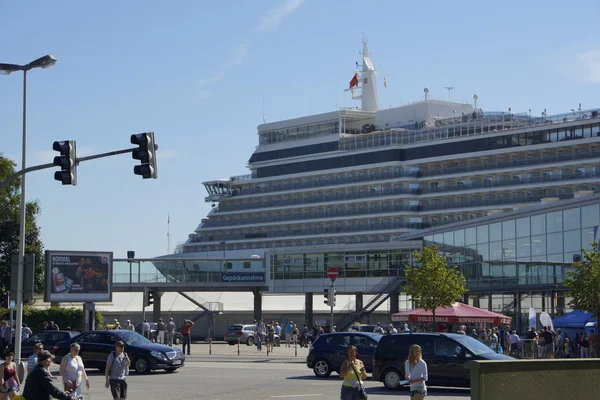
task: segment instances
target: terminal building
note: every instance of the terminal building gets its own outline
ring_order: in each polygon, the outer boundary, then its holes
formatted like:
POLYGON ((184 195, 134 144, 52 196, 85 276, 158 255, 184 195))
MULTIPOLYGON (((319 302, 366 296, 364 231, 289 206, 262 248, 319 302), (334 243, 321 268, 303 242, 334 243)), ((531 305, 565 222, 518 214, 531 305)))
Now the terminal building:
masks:
MULTIPOLYGON (((478 95, 473 96, 473 104, 432 99, 427 88, 421 101, 399 107, 380 109, 377 102, 377 76, 365 41, 362 54, 362 66, 349 85, 353 98, 361 100, 361 108, 345 108, 331 112, 258 125, 258 145, 248 161, 249 174, 204 183, 212 209, 186 241, 173 254, 149 260, 159 271, 159 289, 190 291, 253 291, 255 316, 260 316, 262 293, 305 295, 305 322, 313 323, 313 301, 329 283, 325 270, 333 265, 340 270, 335 285, 339 294, 351 296, 355 301, 332 322, 342 329, 353 321, 367 318, 385 303, 389 313, 411 305, 402 294, 404 265, 411 264, 413 251, 437 243, 450 265, 457 265, 467 278, 468 290, 464 302, 516 317, 515 325, 523 325, 530 307, 556 315, 569 308, 562 281, 598 234, 600 203, 600 110, 579 108, 560 114, 503 111, 489 112, 477 107, 478 95)), ((121 290, 139 289, 141 283, 124 275, 121 290)))

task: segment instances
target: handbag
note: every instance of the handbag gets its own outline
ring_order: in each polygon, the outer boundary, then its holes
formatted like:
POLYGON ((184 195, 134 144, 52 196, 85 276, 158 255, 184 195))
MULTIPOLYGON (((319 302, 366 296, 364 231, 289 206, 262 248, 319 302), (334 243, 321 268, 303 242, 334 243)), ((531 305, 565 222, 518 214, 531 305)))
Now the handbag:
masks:
POLYGON ((368 396, 366 392, 363 384, 360 378, 360 376, 356 370, 354 363, 352 363, 352 367, 356 376, 358 380, 358 387, 357 387, 359 395, 359 398, 363 400, 367 400, 368 396))

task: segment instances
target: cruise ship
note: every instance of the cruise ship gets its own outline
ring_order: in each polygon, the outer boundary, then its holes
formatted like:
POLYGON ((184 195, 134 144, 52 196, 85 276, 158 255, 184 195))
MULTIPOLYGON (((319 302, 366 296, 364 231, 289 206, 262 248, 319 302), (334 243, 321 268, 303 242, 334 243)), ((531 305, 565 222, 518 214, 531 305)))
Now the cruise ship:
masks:
MULTIPOLYGON (((584 109, 581 105, 561 114, 502 111, 486 111, 479 107, 477 94, 472 103, 432 100, 426 87, 421 101, 397 107, 379 108, 377 90, 377 73, 364 40, 361 63, 346 90, 361 106, 258 125, 258 145, 246 163, 250 174, 204 182, 212 209, 174 255, 179 259, 261 259, 268 291, 275 293, 307 293, 307 309, 312 307, 312 293, 322 293, 328 267, 335 266, 340 270, 338 291, 357 295, 352 318, 362 315, 362 293, 391 298, 390 312, 398 311, 398 294, 401 290, 403 266, 412 262, 412 251, 435 242, 451 264, 458 266, 465 275, 470 289, 464 301, 527 319, 528 307, 564 312, 569 302, 561 280, 599 233, 600 219, 600 109, 584 109)), ((253 269, 251 260, 238 263, 214 262, 216 269, 253 269)), ((165 263, 159 269, 176 268, 165 263)), ((372 308, 383 304, 379 299, 372 308)))
POLYGON ((361 108, 344 108, 336 111, 258 125, 258 145, 248 161, 249 174, 203 183, 208 193, 206 200, 214 206, 179 251, 197 255, 263 255, 268 249, 367 243, 389 242, 391 238, 450 223, 480 218, 496 213, 572 198, 583 193, 593 193, 599 186, 600 121, 597 110, 576 109, 566 114, 533 116, 529 113, 487 112, 477 107, 477 94, 472 104, 428 99, 427 87, 422 101, 394 108, 379 109, 377 98, 377 75, 364 42, 362 69, 353 77, 352 97, 361 101, 361 108))

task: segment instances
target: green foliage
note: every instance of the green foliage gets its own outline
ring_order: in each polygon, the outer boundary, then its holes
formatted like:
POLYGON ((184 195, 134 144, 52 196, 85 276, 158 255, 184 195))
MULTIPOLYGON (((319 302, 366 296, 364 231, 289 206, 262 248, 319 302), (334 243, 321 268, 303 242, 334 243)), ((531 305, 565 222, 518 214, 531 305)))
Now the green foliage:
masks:
MULTIPOLYGON (((52 307, 48 309, 40 309, 26 306, 23 310, 23 321, 36 333, 41 330, 44 321, 54 321, 62 331, 68 328, 75 331, 82 331, 83 325, 83 308, 72 308, 52 307)), ((103 318, 99 311, 95 311, 95 322, 97 330, 103 328, 103 318)), ((8 321, 10 317, 9 310, 5 309, 0 309, 0 314, 4 320, 8 321)))
MULTIPOLYGON (((7 292, 10 288, 11 255, 18 253, 19 235, 20 201, 20 179, 16 179, 5 188, 0 191, 0 292, 7 292)), ((35 219, 41 212, 38 200, 26 203, 26 236, 25 253, 34 254, 36 259, 35 272, 35 288, 37 293, 42 293, 44 289, 44 260, 43 247, 40 237, 40 230, 35 219)), ((15 163, 0 154, 0 182, 10 175, 15 172, 15 163)))
POLYGON ((564 282, 565 287, 568 289, 568 295, 574 298, 569 304, 576 309, 591 312, 600 319, 600 252, 598 249, 598 243, 594 242, 592 245, 593 251, 583 251, 584 255, 583 261, 574 265, 575 272, 568 272, 564 282))
POLYGON ((415 301, 417 307, 433 312, 433 323, 435 328, 435 309, 438 307, 446 307, 451 305, 463 296, 466 291, 466 280, 464 276, 456 267, 450 268, 446 266, 445 258, 439 254, 438 246, 432 245, 414 253, 414 256, 419 265, 414 267, 406 266, 406 275, 407 283, 405 289, 406 293, 415 301))

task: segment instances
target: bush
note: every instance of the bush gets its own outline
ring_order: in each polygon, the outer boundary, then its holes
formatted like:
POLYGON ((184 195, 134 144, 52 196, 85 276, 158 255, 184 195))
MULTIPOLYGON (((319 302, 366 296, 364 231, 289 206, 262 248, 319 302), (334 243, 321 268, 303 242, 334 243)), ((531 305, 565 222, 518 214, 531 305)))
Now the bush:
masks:
MULTIPOLYGON (((25 306, 24 309, 23 320, 36 334, 42 327, 44 321, 53 321, 58 325, 61 330, 71 330, 81 332, 83 329, 83 308, 72 308, 52 307, 48 309, 41 309, 25 306)), ((101 329, 103 326, 103 318, 99 311, 95 311, 95 321, 96 329, 101 329)), ((9 310, 5 309, 0 309, 0 314, 4 320, 9 321, 10 317, 9 310)))

